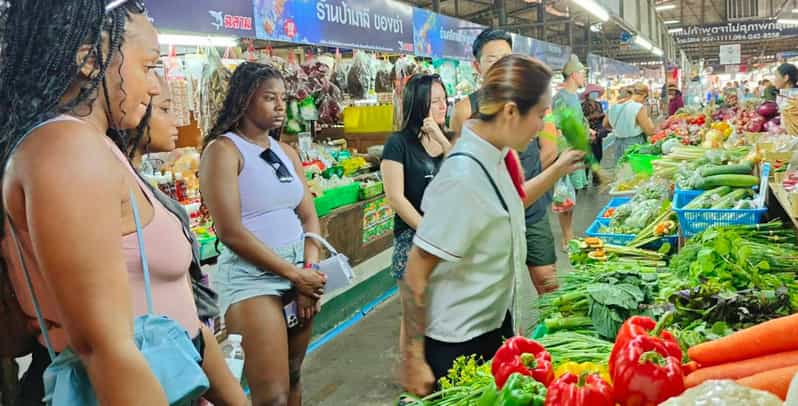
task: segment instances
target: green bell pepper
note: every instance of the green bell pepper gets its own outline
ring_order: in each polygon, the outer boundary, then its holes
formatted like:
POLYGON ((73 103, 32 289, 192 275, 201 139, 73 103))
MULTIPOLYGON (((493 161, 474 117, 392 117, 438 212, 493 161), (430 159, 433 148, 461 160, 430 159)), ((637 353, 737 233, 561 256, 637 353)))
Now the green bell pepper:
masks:
POLYGON ((508 379, 499 395, 498 399, 497 406, 543 406, 546 398, 546 387, 541 383, 536 381, 532 378, 518 373, 513 373, 508 379))

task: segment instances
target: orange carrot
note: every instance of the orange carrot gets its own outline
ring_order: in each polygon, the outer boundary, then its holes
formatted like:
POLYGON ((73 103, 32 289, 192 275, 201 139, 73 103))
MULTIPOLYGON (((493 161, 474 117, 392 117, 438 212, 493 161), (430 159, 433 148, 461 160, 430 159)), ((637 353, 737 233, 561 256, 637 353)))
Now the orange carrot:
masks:
POLYGON ((736 381, 740 384, 752 388, 770 392, 784 400, 786 398, 789 387, 792 380, 798 371, 798 365, 794 365, 788 367, 762 372, 736 381))
POLYGON ((740 361, 732 362, 699 369, 686 376, 685 381, 685 386, 689 388, 699 385, 707 380, 714 379, 740 379, 766 371, 796 365, 798 365, 798 351, 787 352, 772 354, 740 361))
POLYGON ((688 357, 703 366, 710 366, 758 357, 764 355, 773 354, 787 351, 798 350, 798 340, 796 340, 795 333, 798 329, 798 314, 792 315, 771 320, 734 333, 716 340, 701 344, 688 349, 688 357))

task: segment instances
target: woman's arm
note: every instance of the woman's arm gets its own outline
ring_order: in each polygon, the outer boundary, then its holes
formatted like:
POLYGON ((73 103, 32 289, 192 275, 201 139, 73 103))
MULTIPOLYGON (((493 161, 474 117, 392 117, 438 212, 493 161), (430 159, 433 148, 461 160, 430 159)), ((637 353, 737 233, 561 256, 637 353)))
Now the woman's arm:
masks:
POLYGON ((432 392, 434 384, 434 376, 426 361, 424 345, 425 334, 427 323, 426 316, 427 306, 426 301, 428 284, 431 273, 441 260, 439 258, 413 245, 409 253, 406 273, 399 282, 403 308, 403 317, 405 325, 405 336, 401 338, 404 342, 404 351, 401 355, 402 363, 402 383, 406 390, 417 395, 425 395, 432 392))
POLYGON ((544 129, 540 133, 538 138, 539 140, 541 167, 544 170, 550 166, 556 161, 558 153, 557 141, 558 131, 554 122, 548 122, 544 124, 544 129))
POLYGON ((205 344, 205 350, 203 356, 203 369, 208 377, 210 384, 210 389, 203 396, 215 405, 222 406, 244 406, 248 404, 248 400, 240 384, 235 378, 227 365, 220 347, 215 336, 209 328, 203 325, 201 329, 205 344))
POLYGON ((643 106, 638 113, 636 118, 638 124, 645 134, 647 136, 651 136, 655 134, 656 130, 654 125, 648 113, 647 109, 643 106))
POLYGON ((529 207, 555 185, 560 178, 582 167, 585 153, 581 151, 569 150, 562 154, 556 162, 547 168, 540 174, 525 182, 523 186, 526 196, 523 200, 525 207, 529 207))
MULTIPOLYGON (((281 142, 281 147, 290 158, 294 167, 296 173, 302 183, 304 191, 304 195, 302 200, 296 210, 297 215, 302 223, 304 232, 320 235, 321 232, 319 219, 316 211, 312 193, 308 185, 305 177, 304 168, 298 155, 294 148, 287 144, 281 142)), ((309 238, 305 240, 304 260, 306 264, 317 264, 320 259, 320 248, 318 242, 309 238)))
POLYGON ((232 142, 223 137, 206 146, 200 164, 200 188, 204 201, 213 217, 215 230, 222 243, 251 264, 279 275, 291 281, 295 287, 307 295, 320 298, 323 285, 323 279, 315 273, 301 271, 293 264, 286 261, 265 245, 242 225, 238 179, 240 158, 238 150, 232 142))
POLYGON ((3 184, 5 196, 18 195, 17 201, 8 202, 10 212, 17 214, 15 221, 18 228, 27 222, 36 262, 54 296, 71 349, 78 354, 86 368, 100 404, 117 405, 167 405, 165 394, 133 340, 133 313, 130 295, 144 292, 131 292, 128 282, 128 274, 121 247, 121 234, 124 226, 120 212, 121 202, 128 197, 128 187, 124 180, 124 169, 112 155, 101 137, 106 137, 86 125, 68 122, 52 124, 37 131, 45 134, 29 138, 18 152, 13 170, 21 183, 16 185, 3 184), (84 154, 93 158, 89 160, 73 158, 84 154), (11 193, 12 186, 18 189, 11 193))
POLYGON ((384 183, 386 196, 389 204, 404 222, 414 230, 418 228, 422 218, 421 214, 417 211, 405 196, 404 191, 404 177, 403 164, 392 160, 383 159, 380 167, 384 183))

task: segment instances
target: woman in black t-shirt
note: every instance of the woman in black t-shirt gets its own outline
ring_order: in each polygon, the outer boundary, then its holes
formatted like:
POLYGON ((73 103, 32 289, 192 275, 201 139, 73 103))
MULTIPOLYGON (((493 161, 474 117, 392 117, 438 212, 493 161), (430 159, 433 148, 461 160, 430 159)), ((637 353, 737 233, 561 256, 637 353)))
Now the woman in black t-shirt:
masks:
POLYGON ((447 94, 439 75, 414 75, 407 83, 403 93, 403 128, 389 137, 384 149, 381 170, 389 203, 396 213, 394 230, 395 248, 392 264, 392 274, 397 280, 402 278, 407 262, 407 255, 412 244, 412 240, 423 214, 420 207, 425 189, 437 172, 445 155, 452 146, 443 129, 447 111, 447 94))

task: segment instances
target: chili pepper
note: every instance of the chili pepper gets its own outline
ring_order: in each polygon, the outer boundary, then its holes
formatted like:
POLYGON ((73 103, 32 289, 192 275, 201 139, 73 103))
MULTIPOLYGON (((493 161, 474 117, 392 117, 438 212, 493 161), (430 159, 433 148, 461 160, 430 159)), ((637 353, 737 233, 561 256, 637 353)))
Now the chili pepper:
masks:
POLYGON ((675 357, 670 354, 670 350, 662 340, 656 337, 639 335, 622 345, 616 342, 615 346, 619 347, 615 367, 612 373, 616 401, 622 406, 655 406, 671 397, 680 395, 685 390, 683 372, 681 366, 681 357, 675 357))
POLYGON ((542 383, 536 381, 531 377, 517 373, 513 373, 507 380, 495 404, 497 406, 544 406, 547 389, 542 383))
POLYGON ((619 330, 615 342, 609 361, 609 371, 612 376, 619 351, 624 348, 629 341, 638 336, 649 336, 662 342, 670 355, 678 359, 682 360, 682 352, 677 340, 670 332, 664 330, 665 326, 670 323, 673 318, 673 312, 668 312, 657 322, 648 317, 642 316, 634 316, 626 320, 619 330))
POLYGON ((583 373, 579 375, 575 375, 570 373, 566 373, 561 377, 556 380, 548 387, 545 406, 614 406, 613 390, 611 385, 603 380, 598 374, 583 373))
POLYGON ((533 340, 521 336, 517 336, 507 340, 497 351, 494 356, 492 363, 492 373, 494 377, 498 388, 502 388, 510 375, 516 372, 531 377, 547 386, 554 380, 554 373, 550 355, 541 344, 533 340))

